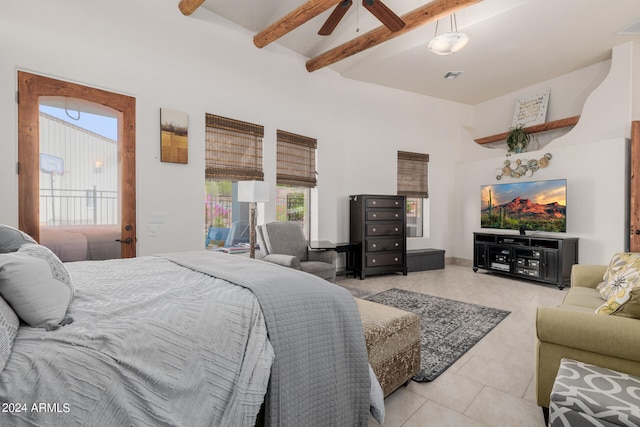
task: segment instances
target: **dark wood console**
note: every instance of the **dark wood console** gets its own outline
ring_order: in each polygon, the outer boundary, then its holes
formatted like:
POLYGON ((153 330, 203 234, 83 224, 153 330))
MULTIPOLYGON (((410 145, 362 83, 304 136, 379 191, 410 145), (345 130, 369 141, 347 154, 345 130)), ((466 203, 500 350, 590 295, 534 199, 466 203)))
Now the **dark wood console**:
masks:
POLYGON ((515 277, 553 284, 562 289, 569 284, 572 265, 578 263, 578 238, 560 238, 534 235, 530 236, 486 233, 474 233, 474 249, 473 270, 482 269, 515 277))

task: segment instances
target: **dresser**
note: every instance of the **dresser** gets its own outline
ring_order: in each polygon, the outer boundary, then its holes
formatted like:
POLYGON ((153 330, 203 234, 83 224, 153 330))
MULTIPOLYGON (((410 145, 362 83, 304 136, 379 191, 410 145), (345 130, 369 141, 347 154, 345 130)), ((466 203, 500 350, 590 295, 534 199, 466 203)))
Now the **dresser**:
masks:
POLYGON ((359 244, 360 249, 355 258, 355 274, 360 274, 360 279, 364 279, 366 275, 400 272, 407 275, 406 252, 406 218, 405 211, 406 205, 404 196, 374 195, 351 195, 350 200, 350 242, 359 244))

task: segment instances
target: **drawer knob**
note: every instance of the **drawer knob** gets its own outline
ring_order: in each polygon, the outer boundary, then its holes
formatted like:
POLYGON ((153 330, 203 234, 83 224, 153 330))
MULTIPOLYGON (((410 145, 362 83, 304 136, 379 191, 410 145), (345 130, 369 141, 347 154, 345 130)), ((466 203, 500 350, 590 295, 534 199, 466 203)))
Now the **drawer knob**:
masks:
POLYGON ((395 227, 395 230, 396 232, 400 230, 399 229, 398 227, 395 227))
POLYGON ((376 216, 378 215, 374 213, 372 216, 374 218, 378 217, 376 216))
POLYGON ((395 204, 397 205, 400 203, 397 201, 395 201, 395 204))
POLYGON ((373 228, 372 231, 375 232, 376 232, 376 228, 373 228))
POLYGON ((395 246, 398 247, 399 245, 399 243, 397 242, 395 242, 395 246))
POLYGON ((377 202, 375 200, 371 203, 373 203, 374 206, 377 202))
POLYGON ((399 260, 396 256, 395 259, 396 262, 399 261, 399 260))
POLYGON ((373 243, 375 244, 372 244, 372 247, 375 248, 377 247, 377 244, 373 243))
POLYGON ((374 259, 373 258, 372 263, 376 263, 376 260, 374 259))
POLYGON ((399 216, 398 212, 397 214, 396 212, 395 217, 398 218, 399 216))

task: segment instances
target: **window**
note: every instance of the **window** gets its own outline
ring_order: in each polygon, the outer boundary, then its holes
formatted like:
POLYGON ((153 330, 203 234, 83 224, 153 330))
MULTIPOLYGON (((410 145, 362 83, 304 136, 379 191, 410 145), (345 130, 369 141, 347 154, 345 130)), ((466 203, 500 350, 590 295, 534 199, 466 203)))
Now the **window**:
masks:
POLYGON ((407 228, 406 233, 407 237, 424 237, 424 219, 428 196, 428 169, 429 155, 426 154, 398 151, 397 164, 397 194, 406 196, 406 218, 407 228))
POLYGON ((205 247, 236 246, 249 242, 249 204, 237 202, 237 181, 252 180, 263 180, 262 157, 262 139, 265 131, 262 126, 213 115, 207 114, 206 119, 205 178, 205 247))
POLYGON ((277 178, 276 201, 276 221, 298 221, 302 225, 305 235, 309 238, 310 189, 316 187, 316 158, 317 140, 311 138, 279 130, 277 130, 277 178))

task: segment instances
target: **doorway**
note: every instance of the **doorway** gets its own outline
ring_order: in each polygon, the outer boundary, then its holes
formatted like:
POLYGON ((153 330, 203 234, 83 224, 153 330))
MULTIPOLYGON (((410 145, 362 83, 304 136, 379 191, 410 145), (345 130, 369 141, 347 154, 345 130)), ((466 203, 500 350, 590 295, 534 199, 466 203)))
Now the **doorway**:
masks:
POLYGON ((136 256, 135 143, 135 98, 81 85, 18 71, 18 88, 19 228, 50 249, 63 261, 75 261, 89 259, 127 258, 136 256))

